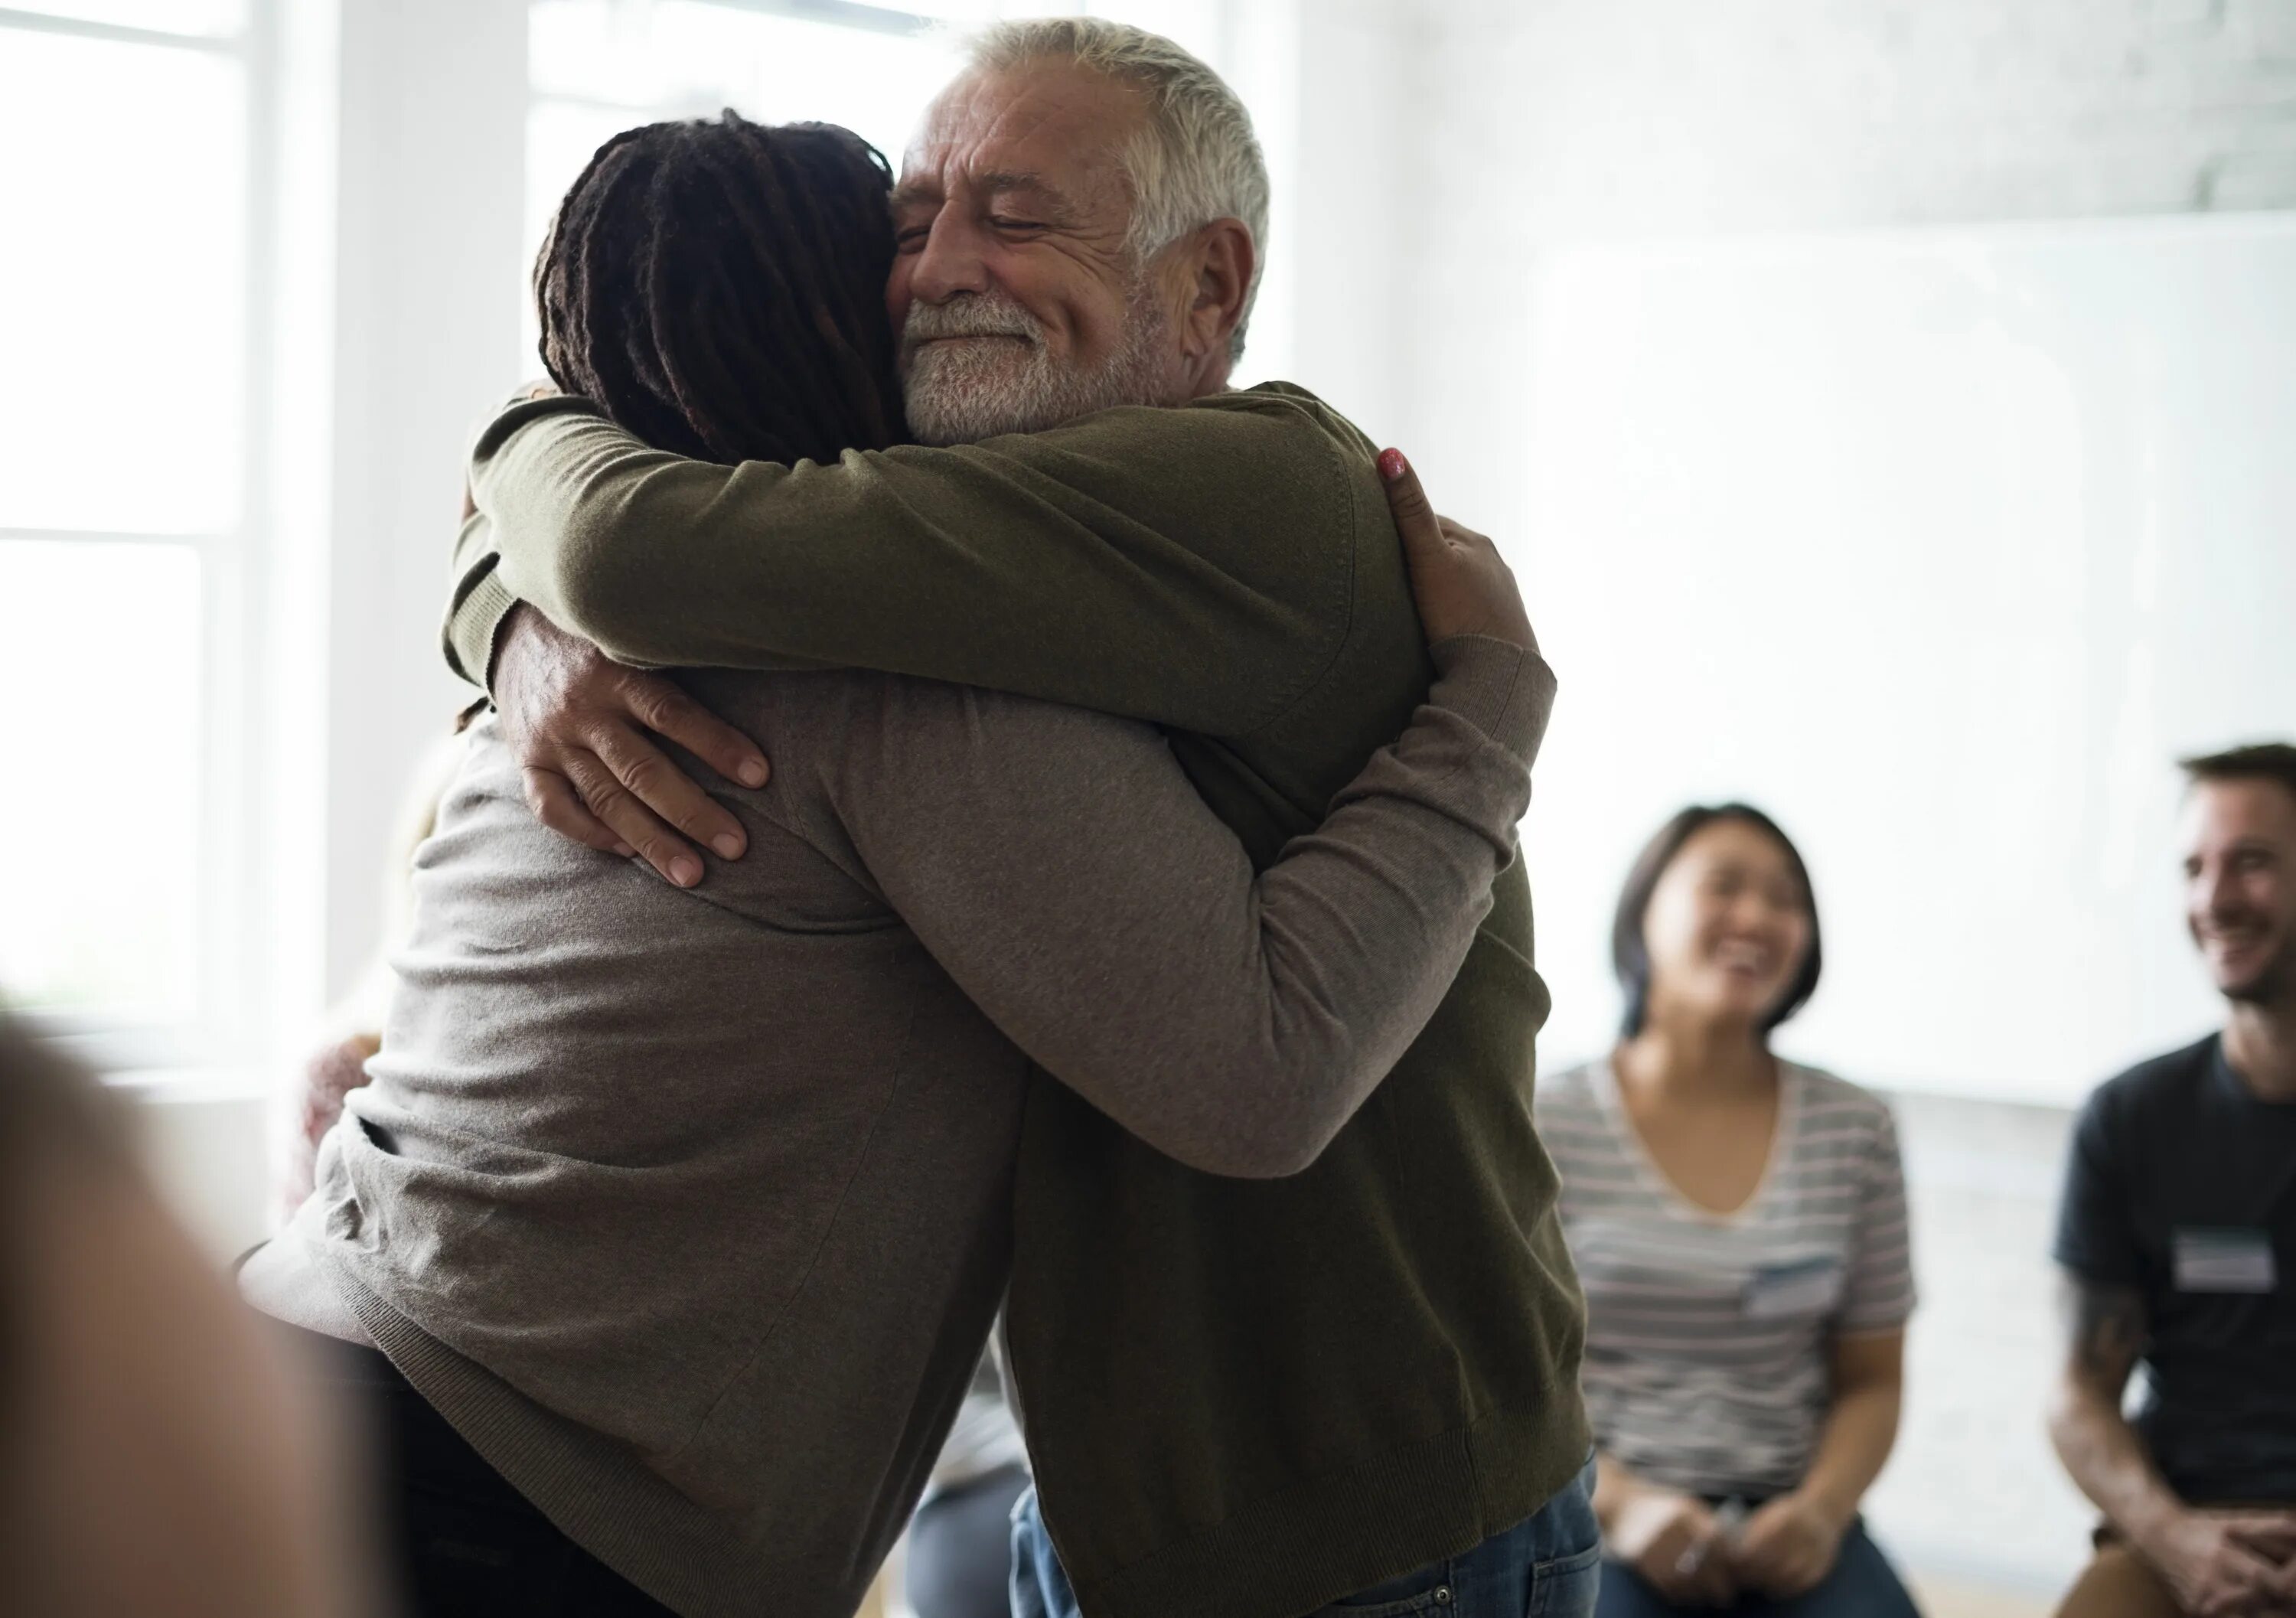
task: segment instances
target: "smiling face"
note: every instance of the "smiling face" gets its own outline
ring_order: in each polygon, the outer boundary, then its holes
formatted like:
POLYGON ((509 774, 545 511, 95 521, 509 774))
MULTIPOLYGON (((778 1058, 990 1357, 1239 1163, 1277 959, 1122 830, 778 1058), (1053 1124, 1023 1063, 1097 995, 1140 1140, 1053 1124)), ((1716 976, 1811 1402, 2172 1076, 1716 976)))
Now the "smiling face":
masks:
POLYGON ((2296 1000, 2296 794, 2273 779, 2203 779, 2194 785, 2185 806, 2183 834, 2186 916, 2189 929, 2218 993, 2235 1002, 2284 1006, 2296 1000))
POLYGON ((898 253, 888 284, 888 310, 901 338, 900 363, 912 431, 924 443, 957 443, 1000 432, 1037 430, 1116 404, 1177 404, 1193 391, 1174 312, 1188 291, 1140 261, 1128 237, 1133 207, 1123 153, 1149 115, 1145 96, 1108 75, 1070 63, 1047 61, 963 76, 941 94, 906 156, 894 198, 898 253))
POLYGON ((1710 822, 1685 840, 1654 886, 1644 916, 1643 933, 1650 965, 1650 1004, 1653 1014, 1686 1014, 1698 1019, 1754 1026, 1761 1025, 1789 994, 1809 951, 1812 932, 1810 896, 1778 840, 1745 820, 1727 817, 1710 822))

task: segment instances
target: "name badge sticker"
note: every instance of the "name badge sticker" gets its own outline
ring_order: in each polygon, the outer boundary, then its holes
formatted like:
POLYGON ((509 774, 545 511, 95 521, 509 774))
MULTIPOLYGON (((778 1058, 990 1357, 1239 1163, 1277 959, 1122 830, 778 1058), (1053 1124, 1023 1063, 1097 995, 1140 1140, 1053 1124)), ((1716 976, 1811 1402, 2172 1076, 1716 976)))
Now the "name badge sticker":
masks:
POLYGON ((1834 1259, 1824 1257, 1759 1269, 1748 1278, 1741 1303, 1746 1318, 1773 1319, 1808 1315, 1822 1315, 1831 1310, 1840 1300, 1844 1282, 1842 1265, 1834 1259))
POLYGON ((2276 1259, 2267 1231, 2234 1228, 2182 1228, 2173 1232, 2172 1244, 2175 1286, 2180 1293, 2259 1295, 2274 1293, 2278 1284, 2276 1259))

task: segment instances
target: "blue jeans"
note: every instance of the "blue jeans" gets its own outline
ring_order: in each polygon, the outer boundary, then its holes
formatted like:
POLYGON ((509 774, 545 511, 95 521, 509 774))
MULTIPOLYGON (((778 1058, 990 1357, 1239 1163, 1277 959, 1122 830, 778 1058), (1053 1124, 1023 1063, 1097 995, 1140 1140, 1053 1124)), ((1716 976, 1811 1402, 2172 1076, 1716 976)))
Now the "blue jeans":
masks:
POLYGON ((1723 1613, 1736 1618, 1918 1618, 1918 1612, 1898 1576, 1860 1522, 1845 1536, 1834 1567, 1816 1587, 1801 1596, 1781 1600, 1749 1596, 1725 1608, 1680 1607, 1669 1602, 1632 1570, 1616 1564, 1605 1565, 1596 1618, 1669 1618, 1683 1612, 1723 1613))
POLYGON ((1009 1618, 1012 1539, 1010 1523, 1012 1507, 1029 1484, 1027 1469, 1016 1464, 997 1469, 931 1498, 916 1510, 908 1527, 906 1580, 909 1605, 918 1618, 1009 1618))
MULTIPOLYGON (((1601 1568, 1599 1531, 1592 1506, 1595 1470, 1593 1462, 1531 1517, 1467 1551, 1320 1609, 1316 1618, 1595 1618, 1601 1568)), ((1016 1505, 1013 1514, 1013 1618, 1079 1618, 1075 1600, 1040 1517, 1033 1488, 1016 1505)))

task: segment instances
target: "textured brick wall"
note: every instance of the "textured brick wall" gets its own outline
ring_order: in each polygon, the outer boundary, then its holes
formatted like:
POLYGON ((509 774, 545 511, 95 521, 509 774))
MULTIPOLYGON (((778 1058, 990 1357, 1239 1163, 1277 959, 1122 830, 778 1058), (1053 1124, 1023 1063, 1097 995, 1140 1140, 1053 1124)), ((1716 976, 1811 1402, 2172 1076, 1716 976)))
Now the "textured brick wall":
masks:
POLYGON ((2070 1115, 2060 1110, 1923 1096, 1892 1096, 1906 1156, 1920 1305, 1908 1341, 1906 1413, 1891 1465, 1867 1503, 1877 1534, 1917 1573, 2036 1595, 2061 1589, 2084 1559, 2094 1515, 2063 1475, 2045 1437, 2042 1410, 2062 1356, 2054 1269, 2047 1258, 2070 1115))
POLYGON ((1439 148, 1480 148, 1501 160, 1508 177, 1502 207, 1536 234, 1890 225, 2296 205, 2296 0, 1427 0, 1421 12, 1431 96, 1439 148))
POLYGON ((1527 349, 1526 265, 1544 244, 1576 238, 1845 229, 2296 206, 2296 0, 1416 0, 1410 51, 1386 72, 1406 111, 1395 313, 1380 335, 1410 355, 1391 390, 1355 403, 1444 480, 1432 488, 1462 518, 1497 527, 1514 521, 1521 492, 1512 467, 1524 427, 1505 373, 1527 349))

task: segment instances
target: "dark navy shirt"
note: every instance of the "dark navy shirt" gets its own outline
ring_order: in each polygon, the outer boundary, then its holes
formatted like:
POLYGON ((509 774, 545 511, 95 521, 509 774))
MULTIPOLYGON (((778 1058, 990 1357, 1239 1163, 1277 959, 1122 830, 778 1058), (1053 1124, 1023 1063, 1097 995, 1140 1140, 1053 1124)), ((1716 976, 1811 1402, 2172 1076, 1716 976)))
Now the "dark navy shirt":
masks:
POLYGON ((2138 1065, 2099 1088, 2082 1111, 2074 1136, 2054 1255, 2062 1266, 2088 1282, 2134 1288, 2142 1297, 2149 1333, 2141 1356, 2150 1384, 2135 1422, 2172 1490, 2192 1503, 2296 1501, 2296 1103, 2268 1104, 2251 1093, 2227 1065, 2218 1036, 2138 1065))

